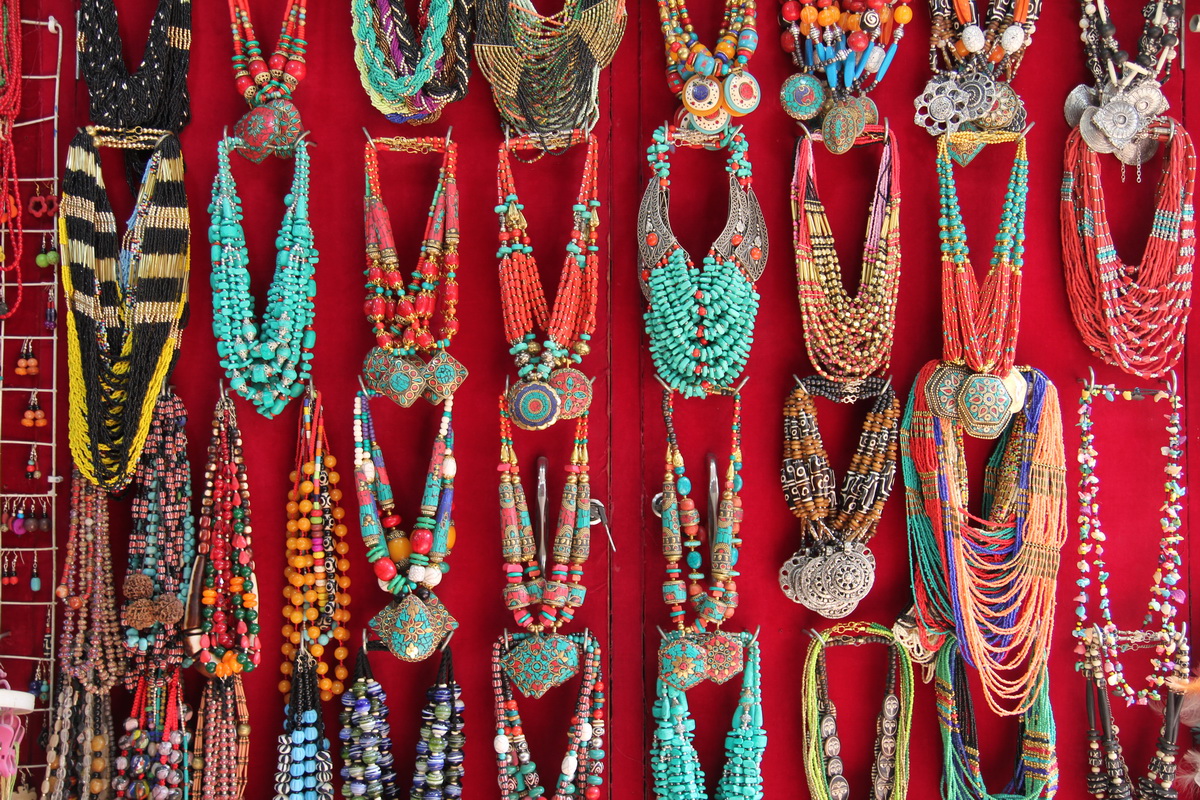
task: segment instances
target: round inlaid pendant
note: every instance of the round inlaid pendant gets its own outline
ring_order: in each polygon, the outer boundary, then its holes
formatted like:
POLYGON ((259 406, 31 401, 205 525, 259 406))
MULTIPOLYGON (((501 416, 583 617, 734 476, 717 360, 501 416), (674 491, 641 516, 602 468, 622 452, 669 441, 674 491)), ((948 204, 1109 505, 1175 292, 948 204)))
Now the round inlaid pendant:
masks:
POLYGON ((302 130, 302 124, 298 110, 290 99, 280 98, 254 108, 247 112, 234 127, 233 135, 242 141, 238 151, 251 162, 259 163, 271 155, 290 157, 302 130))
POLYGON ((710 114, 722 105, 722 85, 717 81, 702 75, 694 75, 685 83, 682 93, 683 106, 691 113, 698 116, 702 116, 710 114))
POLYGON ((966 377, 972 373, 963 366, 951 363, 944 363, 934 371, 925 387, 926 398, 929 409, 938 417, 949 420, 958 420, 958 411, 956 400, 959 388, 966 377))
POLYGON ((741 71, 730 75, 723 81, 723 99, 724 105, 730 115, 734 117, 744 116, 757 108, 761 100, 761 90, 758 82, 749 72, 741 71))
POLYGON ((1001 436, 1012 416, 1011 406, 1014 401, 1001 377, 987 373, 975 373, 966 377, 959 388, 956 400, 959 420, 967 433, 978 438, 993 439, 1001 436))
POLYGON ((549 427, 557 421, 561 408, 561 404, 558 392, 547 382, 536 380, 519 382, 509 390, 508 401, 512 421, 520 428, 527 430, 541 430, 549 427))
POLYGON ((794 74, 785 80, 780 93, 780 100, 786 114, 799 121, 806 121, 814 118, 820 111, 826 97, 825 89, 821 81, 811 74, 794 74))
POLYGON ((869 96, 859 96, 855 98, 862 109, 862 117, 864 125, 877 125, 880 121, 880 117, 877 105, 869 96))
POLYGON ((731 117, 729 113, 723 106, 706 115, 691 114, 687 117, 691 128, 704 133, 720 133, 726 130, 730 123, 731 117))
POLYGON ((590 380, 579 370, 572 368, 562 368, 553 371, 550 376, 549 381, 550 386, 558 393, 560 402, 559 419, 575 419, 588 411, 593 395, 593 389, 590 380))

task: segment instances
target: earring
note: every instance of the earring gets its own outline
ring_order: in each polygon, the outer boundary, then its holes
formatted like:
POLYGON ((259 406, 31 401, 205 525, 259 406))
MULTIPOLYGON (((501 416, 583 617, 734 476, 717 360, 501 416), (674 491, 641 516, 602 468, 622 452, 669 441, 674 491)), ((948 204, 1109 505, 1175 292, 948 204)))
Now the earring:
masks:
POLYGON ((35 551, 30 575, 29 586, 30 590, 35 593, 40 591, 42 587, 42 582, 39 574, 38 561, 38 552, 35 551))
POLYGON ((34 389, 31 393, 20 424, 24 427, 45 427, 49 424, 44 411, 40 406, 38 396, 38 390, 34 389))
POLYGON ((48 331, 53 331, 56 329, 58 316, 56 296, 50 287, 46 289, 46 303, 44 321, 44 328, 48 331))
POLYGON ((16 560, 15 555, 9 554, 6 557, 2 570, 0 570, 0 584, 7 586, 14 585, 18 580, 16 576, 16 560))
POLYGON ((56 249, 51 246, 51 241, 50 234, 46 233, 43 236, 41 251, 35 257, 35 264, 40 268, 45 268, 57 266, 59 262, 59 255, 56 249))
POLYGON ((25 535, 30 530, 26 527, 25 518, 24 498, 17 507, 16 515, 11 522, 10 526, 13 534, 19 536, 25 535))
POLYGON ((39 218, 43 216, 46 212, 46 201, 42 194, 42 184, 37 182, 36 187, 35 194, 29 198, 28 205, 28 211, 31 216, 39 218))
POLYGON ((31 445, 30 454, 25 469, 26 477, 30 480, 36 480, 41 478, 42 474, 39 463, 38 454, 38 445, 35 443, 31 445))
POLYGON ((15 371, 15 374, 22 376, 33 376, 38 375, 40 371, 38 359, 34 355, 33 345, 31 339, 25 339, 22 345, 15 371))
POLYGON ((29 684, 29 692, 37 697, 40 702, 44 703, 48 700, 49 692, 49 683, 46 679, 45 666, 43 662, 39 662, 34 675, 29 684))
POLYGON ((4 534, 10 532, 10 500, 5 500, 0 506, 0 534, 4 534))

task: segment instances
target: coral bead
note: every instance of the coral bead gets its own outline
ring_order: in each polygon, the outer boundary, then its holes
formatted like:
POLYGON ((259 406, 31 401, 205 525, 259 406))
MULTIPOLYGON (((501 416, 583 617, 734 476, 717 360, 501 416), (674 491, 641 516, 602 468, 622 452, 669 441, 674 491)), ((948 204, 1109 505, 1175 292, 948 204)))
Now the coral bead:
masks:
POLYGON ((411 536, 413 551, 420 554, 425 554, 429 553, 432 543, 432 533, 425 529, 416 529, 411 536))
POLYGON ((789 22, 793 22, 799 18, 801 11, 800 3, 795 0, 787 0, 782 4, 781 13, 783 19, 789 22))
POLYGON ((380 559, 373 563, 373 569, 377 578, 381 581, 387 582, 394 578, 397 573, 396 565, 393 560, 389 559, 380 559))

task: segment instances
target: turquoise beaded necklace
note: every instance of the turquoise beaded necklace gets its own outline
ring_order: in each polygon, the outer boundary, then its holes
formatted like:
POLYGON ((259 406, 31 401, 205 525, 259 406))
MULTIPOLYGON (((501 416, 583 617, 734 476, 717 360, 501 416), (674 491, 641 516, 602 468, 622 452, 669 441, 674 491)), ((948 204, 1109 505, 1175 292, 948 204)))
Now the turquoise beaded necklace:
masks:
POLYGON ((309 147, 302 139, 296 143, 294 173, 290 192, 283 198, 286 210, 276 238, 275 271, 268 294, 264 319, 258 323, 252 318, 255 301, 250 289, 249 260, 242 223, 242 206, 230 165, 230 152, 243 144, 238 137, 225 137, 218 146, 218 172, 214 182, 210 215, 209 241, 212 247, 213 330, 220 360, 234 392, 253 402, 260 414, 270 419, 281 412, 291 399, 302 394, 311 372, 312 348, 315 342, 314 315, 316 287, 314 276, 318 255, 309 218, 309 147))

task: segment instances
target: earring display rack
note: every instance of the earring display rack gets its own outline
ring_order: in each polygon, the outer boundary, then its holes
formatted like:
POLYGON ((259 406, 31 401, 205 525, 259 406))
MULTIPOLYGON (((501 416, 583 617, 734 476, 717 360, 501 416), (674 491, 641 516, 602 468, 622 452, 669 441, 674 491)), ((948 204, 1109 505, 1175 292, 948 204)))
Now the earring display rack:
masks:
MULTIPOLYGON (((24 301, 12 316, 0 320, 0 558, 4 564, 17 563, 17 580, 8 586, 0 582, 0 607, 18 619, 10 622, 0 615, 0 660, 15 688, 24 688, 22 681, 37 679, 46 683, 35 707, 27 719, 26 745, 17 758, 18 771, 28 774, 45 767, 32 752, 50 719, 55 679, 53 643, 57 612, 54 590, 58 531, 58 490, 63 478, 55 473, 58 457, 59 338, 46 326, 50 307, 57 317, 59 297, 58 266, 34 267, 34 255, 40 247, 58 251, 57 215, 43 205, 37 214, 27 201, 37 194, 57 198, 60 184, 59 151, 60 91, 65 30, 53 15, 44 20, 22 19, 25 52, 22 67, 22 111, 14 125, 18 151, 36 154, 18 160, 38 173, 19 177, 22 205, 17 212, 28 215, 22 234, 26 238, 23 261, 17 268, 24 272, 24 301), (34 389, 50 421, 44 428, 19 426, 20 408, 34 389), (31 343, 39 363, 37 375, 16 377, 11 373, 26 342, 31 343), (36 513, 41 525, 21 533, 13 526, 19 511, 36 513), (25 470, 31 451, 36 446, 39 477, 30 479, 25 470), (35 591, 31 583, 35 562, 41 586, 35 591), (19 462, 9 469, 8 461, 19 462)), ((13 272, 0 272, 0 291, 6 299, 14 285, 13 272)), ((9 245, 0 231, 0 250, 9 245)))

